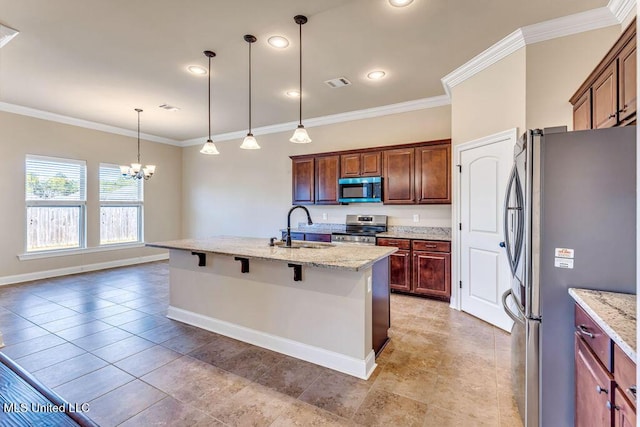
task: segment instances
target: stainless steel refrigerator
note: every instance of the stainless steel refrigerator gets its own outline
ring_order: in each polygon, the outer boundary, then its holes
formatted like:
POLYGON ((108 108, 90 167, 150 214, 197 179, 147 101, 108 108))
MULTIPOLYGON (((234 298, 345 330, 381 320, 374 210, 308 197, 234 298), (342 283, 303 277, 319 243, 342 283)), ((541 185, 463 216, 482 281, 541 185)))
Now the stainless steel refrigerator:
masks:
POLYGON ((632 293, 636 293, 636 126, 619 128, 568 132, 563 127, 528 131, 517 143, 514 150, 514 164, 506 193, 504 222, 505 242, 512 274, 512 287, 502 296, 505 310, 515 322, 512 332, 512 381, 521 416, 526 427, 574 426, 574 302, 567 292, 572 287, 632 293))

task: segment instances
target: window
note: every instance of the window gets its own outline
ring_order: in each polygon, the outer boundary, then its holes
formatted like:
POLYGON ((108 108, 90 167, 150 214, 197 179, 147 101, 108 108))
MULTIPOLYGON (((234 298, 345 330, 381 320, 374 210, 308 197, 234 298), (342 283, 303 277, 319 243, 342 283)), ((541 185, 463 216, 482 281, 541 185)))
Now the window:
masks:
POLYGON ((26 252, 85 248, 86 165, 84 161, 27 155, 25 171, 26 228, 26 252))
POLYGON ((143 180, 126 178, 122 176, 119 165, 100 164, 99 176, 100 188, 100 245, 132 243, 142 241, 143 180))

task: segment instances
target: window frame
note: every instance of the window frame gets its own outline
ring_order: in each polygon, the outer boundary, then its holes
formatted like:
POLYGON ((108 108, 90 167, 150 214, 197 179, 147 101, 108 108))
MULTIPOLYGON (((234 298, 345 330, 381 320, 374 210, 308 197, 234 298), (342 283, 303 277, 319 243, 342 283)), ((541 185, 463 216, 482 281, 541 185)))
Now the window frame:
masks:
POLYGON ((24 166, 24 200, 25 204, 24 213, 24 247, 25 255, 32 255, 36 256, 40 255, 72 252, 76 252, 87 248, 87 168, 85 160, 74 159, 30 154, 26 154, 24 166), (29 200, 27 194, 27 174, 28 176, 27 163, 28 160, 44 161, 77 165, 81 167, 80 184, 84 191, 83 197, 79 200, 29 200), (29 250, 29 218, 28 211, 32 207, 48 208, 46 207, 57 208, 64 207, 79 208, 78 229, 78 247, 29 250))
POLYGON ((136 201, 103 201, 101 198, 101 190, 100 192, 101 178, 100 173, 103 167, 113 169, 118 171, 120 175, 120 166, 112 163, 108 163, 100 162, 98 170, 98 179, 99 219, 98 247, 133 246, 138 246, 144 243, 144 184, 143 179, 138 180, 140 187, 139 191, 140 199, 136 201), (101 239, 102 231, 102 207, 137 207, 138 209, 137 221, 138 225, 138 233, 137 240, 133 241, 121 242, 103 243, 101 239))

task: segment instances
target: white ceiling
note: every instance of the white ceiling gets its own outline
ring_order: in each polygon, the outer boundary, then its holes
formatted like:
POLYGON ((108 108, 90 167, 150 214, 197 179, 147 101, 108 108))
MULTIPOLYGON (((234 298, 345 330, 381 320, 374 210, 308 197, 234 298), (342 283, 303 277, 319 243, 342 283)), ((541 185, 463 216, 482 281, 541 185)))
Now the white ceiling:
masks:
POLYGON ((142 108, 142 132, 181 141, 207 135, 207 78, 186 72, 187 65, 207 65, 203 50, 209 49, 218 53, 212 62, 212 134, 246 130, 248 126, 248 47, 242 36, 251 33, 259 39, 253 46, 253 128, 298 120, 298 100, 286 97, 283 92, 298 86, 298 28, 292 16, 303 13, 310 19, 303 27, 304 119, 443 95, 441 78, 517 28, 607 5, 605 0, 416 0, 406 8, 392 8, 386 0, 184 0, 0 0, 0 23, 19 30, 20 34, 0 50, 0 101, 127 129, 136 129, 136 107, 142 108), (292 42, 286 50, 276 50, 265 42, 270 35, 284 35, 292 42), (340 89, 330 89, 323 81, 343 75, 354 84, 340 89), (379 81, 366 80, 367 71, 385 69, 388 77, 379 81), (157 107, 165 103, 181 108, 180 112, 168 112, 157 107))

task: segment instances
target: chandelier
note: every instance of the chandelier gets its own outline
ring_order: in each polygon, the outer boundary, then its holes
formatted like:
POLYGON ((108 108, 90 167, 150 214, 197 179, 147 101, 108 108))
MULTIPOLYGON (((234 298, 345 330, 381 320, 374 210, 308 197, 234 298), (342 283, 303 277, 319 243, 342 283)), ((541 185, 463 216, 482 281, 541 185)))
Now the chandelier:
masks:
POLYGON ((137 142, 137 163, 133 163, 129 166, 120 166, 121 173, 124 178, 133 179, 143 179, 148 180, 155 173, 156 165, 148 165, 143 167, 140 161, 140 113, 144 110, 137 108, 135 110, 138 115, 137 142))

